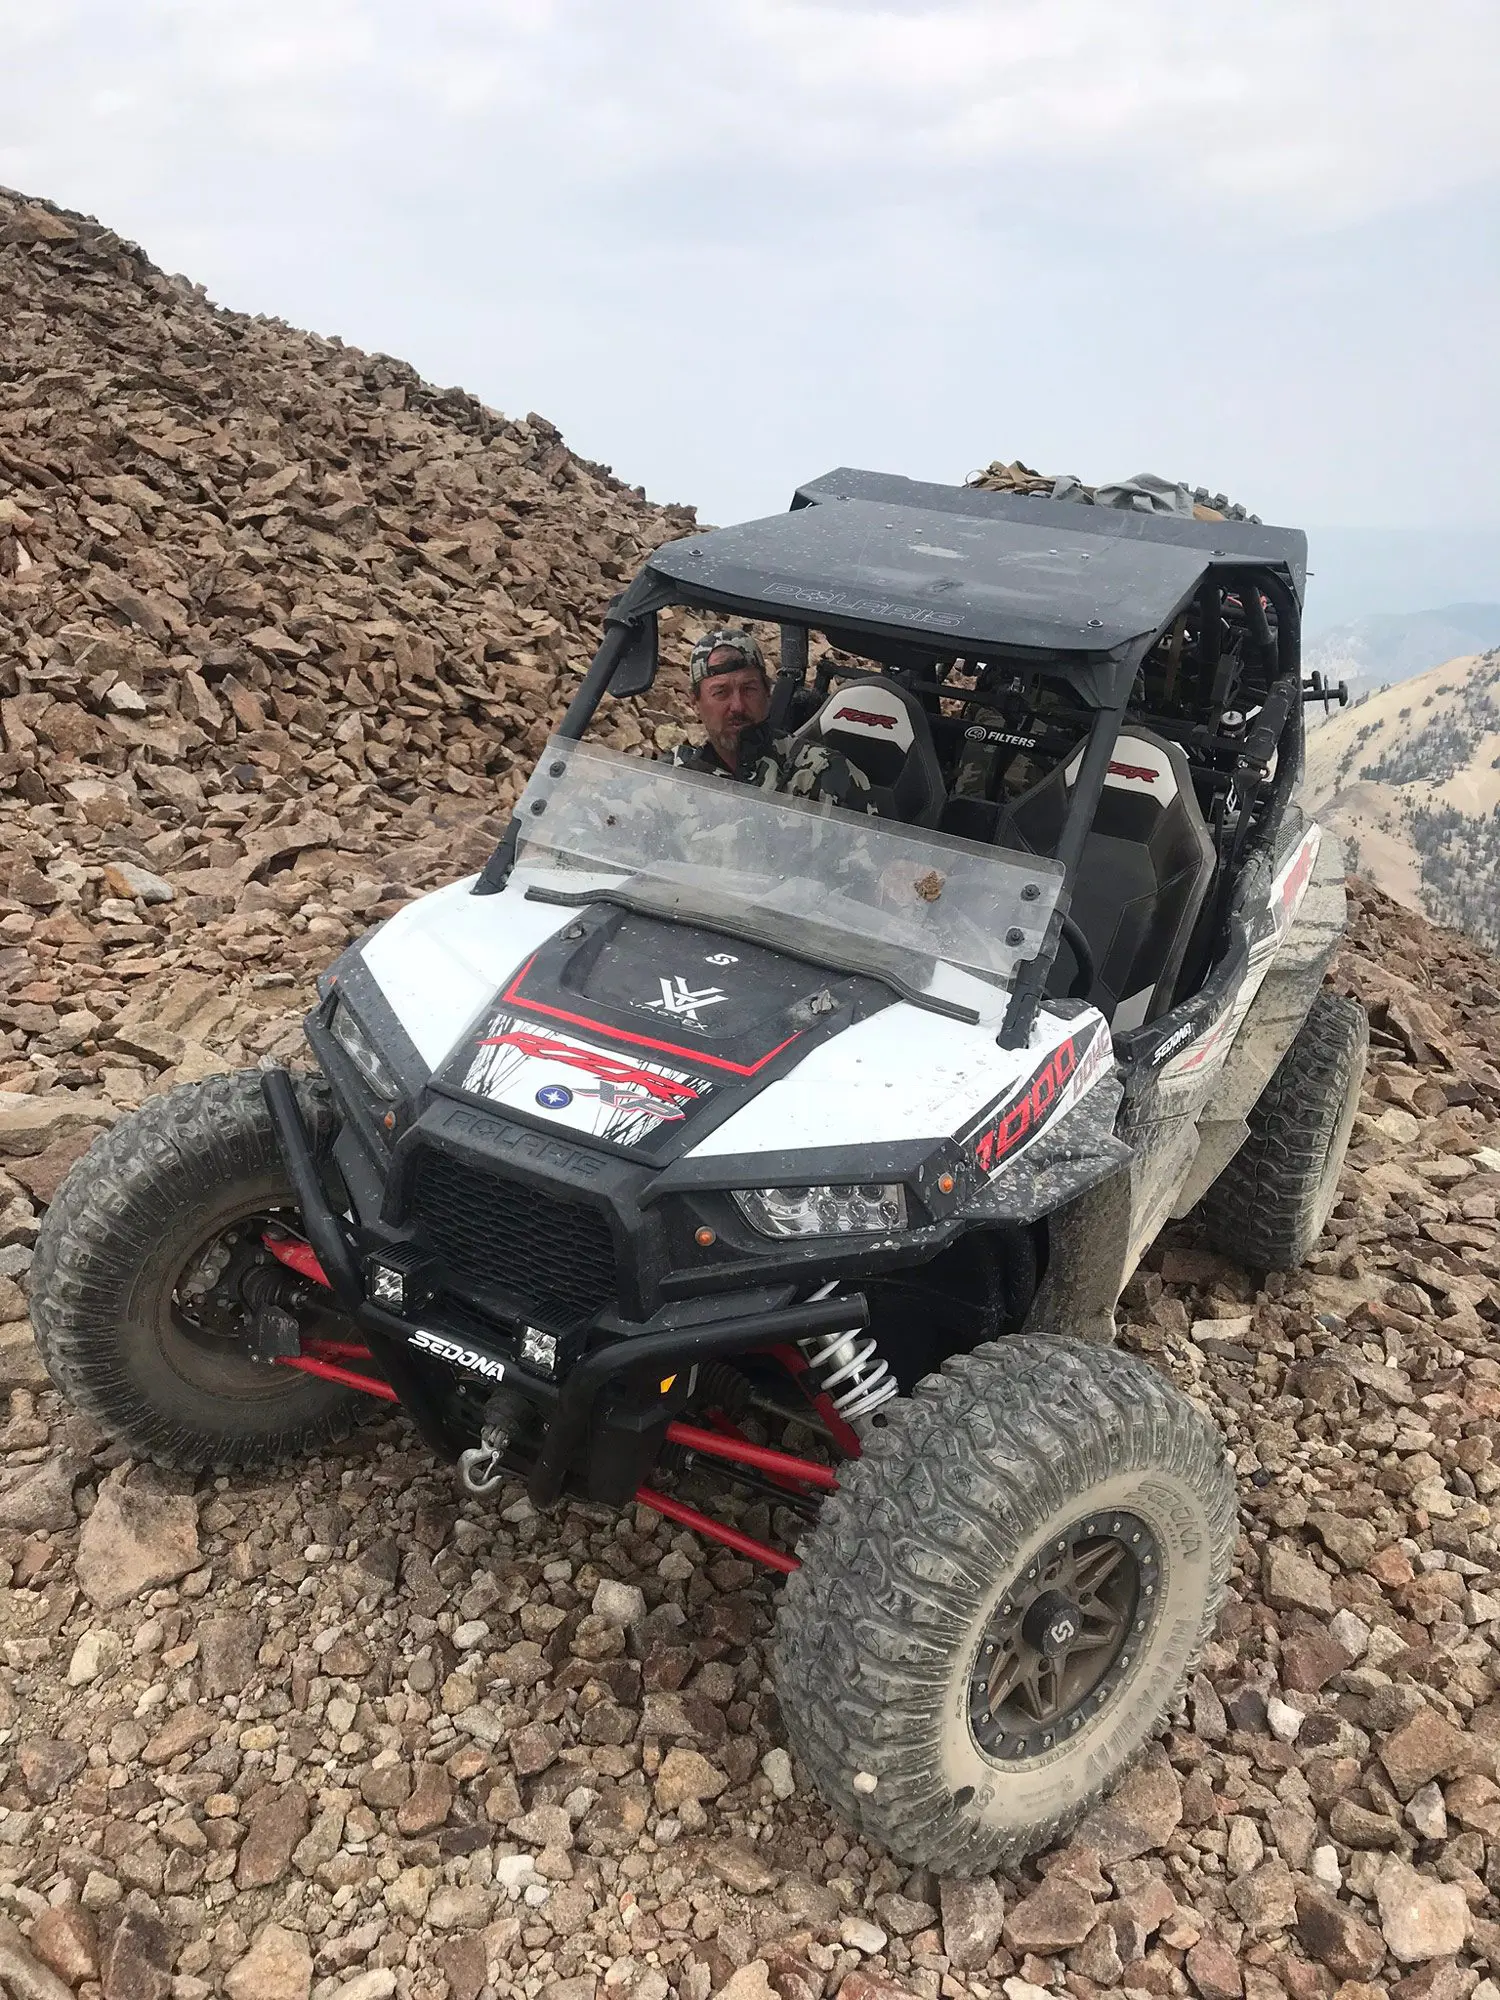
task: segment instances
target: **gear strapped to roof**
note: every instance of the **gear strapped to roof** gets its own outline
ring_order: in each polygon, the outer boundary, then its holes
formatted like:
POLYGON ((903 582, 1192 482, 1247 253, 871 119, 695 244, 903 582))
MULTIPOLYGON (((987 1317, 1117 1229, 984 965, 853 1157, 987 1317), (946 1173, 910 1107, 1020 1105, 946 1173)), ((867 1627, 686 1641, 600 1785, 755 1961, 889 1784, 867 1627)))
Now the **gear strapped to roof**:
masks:
POLYGON ((940 513, 966 515, 980 519, 1028 522, 1098 537, 1174 545, 1234 563, 1260 564, 1284 570, 1301 602, 1307 574, 1307 538, 1303 531, 1228 518, 1212 522, 1159 512, 1147 513, 1105 505, 1084 505, 1075 500, 1023 494, 970 485, 956 487, 844 466, 798 486, 792 501, 792 510, 854 499, 913 506, 940 513))

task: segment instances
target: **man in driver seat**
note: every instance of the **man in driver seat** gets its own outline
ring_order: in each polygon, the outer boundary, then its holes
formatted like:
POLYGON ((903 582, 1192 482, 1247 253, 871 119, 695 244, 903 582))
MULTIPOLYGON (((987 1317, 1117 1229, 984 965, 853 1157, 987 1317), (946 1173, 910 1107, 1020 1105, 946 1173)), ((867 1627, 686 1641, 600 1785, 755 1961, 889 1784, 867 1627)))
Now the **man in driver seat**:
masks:
POLYGON ((680 745, 673 754, 673 763, 684 768, 716 774, 769 791, 875 814, 868 777, 837 750, 815 742, 798 743, 788 734, 773 734, 768 725, 772 689, 761 647, 753 635, 742 628, 723 627, 706 632, 693 647, 689 666, 693 702, 708 739, 702 745, 680 745))

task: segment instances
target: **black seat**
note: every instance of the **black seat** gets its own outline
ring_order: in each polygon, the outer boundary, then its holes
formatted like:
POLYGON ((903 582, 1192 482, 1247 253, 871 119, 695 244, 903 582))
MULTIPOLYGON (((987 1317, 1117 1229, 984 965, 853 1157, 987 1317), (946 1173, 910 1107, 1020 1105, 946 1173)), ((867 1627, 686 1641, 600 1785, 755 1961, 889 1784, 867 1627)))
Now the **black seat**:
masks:
MULTIPOLYGON (((1140 1026, 1171 1007, 1184 956, 1216 866, 1216 852, 1195 793, 1185 755, 1179 746, 1144 729, 1132 727, 1118 738, 1072 892, 1071 912, 1093 952, 1096 974, 1090 997, 1120 1033, 1140 1026)), ((1038 783, 1003 808, 995 837, 998 844, 1054 855, 1084 752, 1081 744, 1038 783)), ((1056 991, 1067 991, 1073 955, 1063 943, 1053 983, 1056 991)))
POLYGON ((869 779, 879 815, 913 825, 936 827, 946 796, 928 717, 917 699, 893 681, 881 677, 855 680, 835 690, 794 736, 798 744, 818 740, 839 751, 869 779))

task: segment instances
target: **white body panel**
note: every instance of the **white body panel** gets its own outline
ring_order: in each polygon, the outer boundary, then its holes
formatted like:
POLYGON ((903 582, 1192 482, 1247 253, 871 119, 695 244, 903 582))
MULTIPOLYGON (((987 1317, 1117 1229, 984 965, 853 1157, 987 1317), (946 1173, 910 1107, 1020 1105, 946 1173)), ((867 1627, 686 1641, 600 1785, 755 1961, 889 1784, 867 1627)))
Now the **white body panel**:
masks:
POLYGON ((577 913, 567 907, 527 901, 518 886, 498 896, 472 896, 472 876, 420 898, 390 918, 361 948, 363 959, 423 1060, 435 1070, 517 966, 577 913))
POLYGON ((1273 880, 1268 902, 1270 927, 1251 949, 1248 969, 1231 1006, 1201 1035, 1186 1043, 1160 1071, 1164 1082, 1170 1083, 1189 1078, 1202 1088, 1222 1068, 1240 1028, 1304 899, 1321 842, 1321 827, 1313 822, 1273 880))
POLYGON ((951 1136, 973 1122, 984 1109, 1035 1069, 1039 1059, 1077 1028, 1043 1013, 1027 1049, 1011 1051, 996 1045, 994 1024, 969 1025, 899 1002, 814 1048, 788 1077, 768 1087, 702 1140, 689 1156, 703 1158, 825 1146, 854 1146, 951 1136))
MULTIPOLYGON (((1003 1050, 996 1040, 1008 1004, 1006 994, 959 969, 936 965, 930 991, 980 1013, 974 1025, 902 1001, 814 1046, 790 1074, 768 1085, 691 1149, 690 1157, 718 1158, 809 1147, 876 1145, 910 1139, 939 1139, 960 1133, 1028 1076, 1052 1050, 1099 1018, 1093 1012, 1066 1022, 1043 1010, 1025 1050, 1003 1050)), ((577 914, 572 907, 526 900, 526 872, 519 870, 498 896, 474 897, 471 877, 424 896, 390 918, 361 948, 364 961, 421 1057, 436 1071, 527 958, 577 914)), ((599 1131, 600 1109, 574 1064, 518 1058, 495 1099, 574 1131, 599 1131), (564 1085, 553 1105, 547 1085, 564 1085)), ((659 1118, 642 1117, 643 1130, 653 1129, 659 1118)), ((678 1072, 657 1061, 664 1076, 678 1072)))

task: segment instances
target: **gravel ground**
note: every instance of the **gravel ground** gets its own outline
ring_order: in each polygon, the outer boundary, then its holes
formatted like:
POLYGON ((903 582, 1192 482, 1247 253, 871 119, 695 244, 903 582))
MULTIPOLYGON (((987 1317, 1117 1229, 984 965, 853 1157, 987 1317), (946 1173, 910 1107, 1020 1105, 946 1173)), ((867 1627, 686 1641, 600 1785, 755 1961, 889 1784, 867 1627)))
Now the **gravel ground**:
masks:
MULTIPOLYGON (((398 1417, 374 1423, 334 1456, 270 1479, 178 1480, 132 1464, 12 1357, 9 1422, 0 1433, 0 1985, 19 2000, 147 2000, 535 1996, 553 1999, 875 1999, 887 1985, 928 2000, 1110 1990, 1211 1999, 1497 2000, 1486 1966, 1500 1939, 1500 1568, 1493 1503, 1500 1486, 1500 1263, 1496 1254, 1500 998, 1491 961, 1363 892, 1338 982, 1367 1000, 1375 1027, 1371 1069, 1339 1210, 1307 1270, 1264 1283, 1201 1249, 1189 1224, 1162 1241, 1125 1296, 1122 1337, 1206 1403, 1225 1430, 1241 1479, 1243 1531, 1227 1614, 1174 1728, 1067 1847, 1011 1877, 943 1883, 853 1842, 786 1754, 766 1662, 776 1585, 644 1510, 534 1513, 517 1487, 484 1504, 464 1497, 398 1417)), ((27 1230, 13 1205, 6 1283, 24 1282, 27 1230)))

